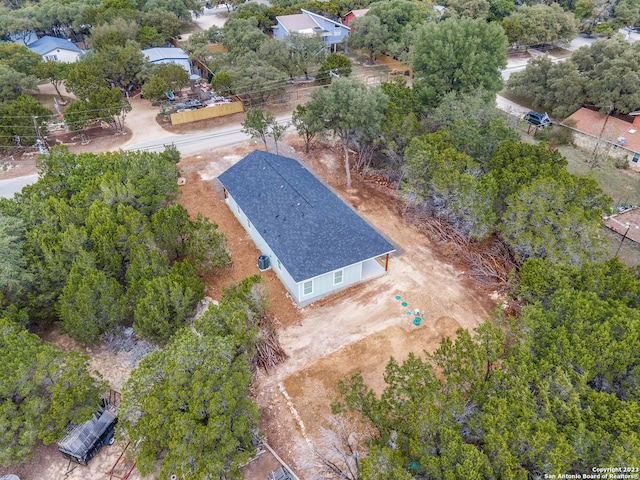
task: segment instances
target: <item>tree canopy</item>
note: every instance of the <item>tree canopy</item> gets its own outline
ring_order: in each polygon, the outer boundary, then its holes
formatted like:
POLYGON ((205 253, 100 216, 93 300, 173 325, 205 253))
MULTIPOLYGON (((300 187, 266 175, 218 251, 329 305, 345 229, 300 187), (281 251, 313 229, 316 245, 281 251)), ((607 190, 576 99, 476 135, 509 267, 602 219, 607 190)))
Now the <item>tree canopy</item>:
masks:
POLYGON ((596 106, 603 112, 608 112, 612 108, 621 113, 628 113, 635 110, 640 103, 640 91, 638 73, 640 66, 640 51, 636 45, 618 36, 609 39, 598 39, 589 47, 583 47, 573 53, 569 59, 554 64, 548 58, 533 59, 522 72, 513 72, 507 83, 507 89, 532 100, 533 106, 560 116, 568 116, 583 104, 590 104, 596 106))
POLYGON ((0 322, 0 360, 3 366, 0 383, 0 465, 6 465, 27 459, 39 439, 49 444, 63 437, 69 422, 80 423, 89 419, 98 406, 101 394, 105 392, 106 385, 97 377, 92 376, 88 369, 88 357, 76 351, 64 352, 51 343, 44 343, 35 335, 28 333, 25 328, 1 317, 0 322))
POLYGON ((360 475, 364 479, 412 478, 416 475, 439 479, 458 478, 516 478, 532 476, 591 473, 593 465, 613 465, 636 458, 640 449, 639 422, 620 420, 631 418, 640 406, 635 379, 639 361, 632 353, 638 342, 639 317, 634 299, 640 283, 618 261, 570 266, 535 260, 523 264, 520 285, 515 293, 528 301, 519 319, 508 319, 497 313, 474 331, 458 330, 455 339, 445 338, 437 350, 420 358, 412 354, 401 364, 391 358, 385 373, 386 389, 379 396, 366 386, 360 374, 339 384, 340 396, 334 404, 334 412, 349 409, 360 413, 373 432, 370 452, 361 462, 360 475))
POLYGON ((54 148, 49 155, 40 159, 41 178, 36 183, 25 188, 16 200, 6 201, 1 205, 5 214, 22 220, 24 227, 24 243, 15 235, 6 239, 21 247, 22 257, 16 253, 14 269, 27 262, 25 278, 18 277, 4 287, 7 296, 19 298, 16 305, 29 311, 31 322, 58 321, 63 330, 85 343, 94 343, 100 334, 131 324, 139 335, 164 344, 184 323, 204 294, 201 275, 228 264, 230 258, 225 246, 225 240, 215 224, 202 217, 191 220, 183 207, 171 203, 177 196, 177 151, 168 150, 160 154, 124 152, 74 155, 61 148, 54 148), (19 293, 30 284, 28 296, 19 293), (39 279, 38 283, 28 284, 31 276, 39 279))
POLYGON ((226 289, 219 305, 210 307, 195 324, 193 330, 183 329, 175 335, 164 350, 152 353, 143 359, 124 386, 121 407, 121 421, 135 448, 137 462, 141 472, 145 474, 155 471, 157 461, 161 459, 161 476, 174 474, 187 478, 242 478, 241 468, 251 457, 254 447, 252 440, 256 437, 257 409, 248 392, 251 381, 249 358, 255 349, 257 331, 254 319, 266 306, 256 292, 260 277, 253 277, 226 289))
POLYGON ((360 132, 370 131, 377 132, 383 119, 383 112, 388 100, 385 94, 378 89, 368 89, 360 80, 348 78, 336 78, 327 89, 317 89, 312 92, 311 98, 305 106, 313 124, 317 120, 322 122, 326 130, 332 130, 341 140, 344 154, 347 188, 351 188, 351 171, 348 151, 350 142, 354 135, 360 132))
POLYGON ((500 69, 506 66, 507 39, 501 26, 480 20, 462 19, 448 19, 440 22, 425 24, 420 31, 414 52, 413 67, 415 74, 414 87, 418 93, 423 104, 432 107, 438 104, 444 95, 450 92, 468 93, 482 87, 490 99, 502 86, 502 79, 500 69))

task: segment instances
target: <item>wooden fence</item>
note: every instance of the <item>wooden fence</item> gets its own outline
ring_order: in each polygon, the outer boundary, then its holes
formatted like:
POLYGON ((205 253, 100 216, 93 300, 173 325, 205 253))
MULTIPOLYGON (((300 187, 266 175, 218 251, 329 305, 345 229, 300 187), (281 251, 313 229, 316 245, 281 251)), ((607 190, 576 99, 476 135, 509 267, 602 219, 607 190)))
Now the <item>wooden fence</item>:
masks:
POLYGON ((243 103, 239 101, 235 101, 230 103, 222 104, 210 107, 182 112, 174 113, 170 115, 172 125, 176 125, 186 123, 223 116, 244 112, 243 103))

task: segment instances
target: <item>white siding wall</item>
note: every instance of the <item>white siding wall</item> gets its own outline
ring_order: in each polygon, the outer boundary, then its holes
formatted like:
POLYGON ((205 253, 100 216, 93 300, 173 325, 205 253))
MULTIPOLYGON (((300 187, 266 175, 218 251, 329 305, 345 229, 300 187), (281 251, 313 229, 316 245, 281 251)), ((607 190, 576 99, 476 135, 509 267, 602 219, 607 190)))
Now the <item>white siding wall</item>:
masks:
POLYGON ((305 282, 298 283, 299 306, 303 306, 357 283, 362 279, 362 263, 360 262, 342 269, 342 282, 338 284, 334 284, 335 272, 330 272, 311 279, 313 283, 313 292, 309 295, 304 295, 304 286, 305 282))
POLYGON ((56 61, 64 63, 73 63, 77 61, 80 55, 78 52, 73 52, 68 50, 60 49, 55 49, 42 56, 43 60, 47 60, 47 57, 54 56, 56 57, 56 61))

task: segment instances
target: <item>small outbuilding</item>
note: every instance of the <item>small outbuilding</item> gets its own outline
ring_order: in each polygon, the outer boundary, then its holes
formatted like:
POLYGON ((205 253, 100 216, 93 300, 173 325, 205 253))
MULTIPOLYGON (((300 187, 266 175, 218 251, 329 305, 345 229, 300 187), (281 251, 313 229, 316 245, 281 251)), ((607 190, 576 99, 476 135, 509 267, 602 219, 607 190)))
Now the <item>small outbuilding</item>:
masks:
POLYGON ((51 36, 44 36, 27 45, 28 48, 41 56, 43 61, 49 60, 64 63, 75 63, 84 52, 72 42, 70 40, 51 36))
POLYGON ((192 74, 191 65, 188 55, 185 51, 180 48, 172 47, 155 47, 142 50, 142 52, 150 63, 172 63, 182 66, 190 75, 192 74))
POLYGON ((357 283, 382 275, 387 271, 390 255, 396 248, 299 162, 294 159, 256 150, 245 157, 218 177, 224 189, 225 201, 249 234, 262 254, 258 260, 260 269, 272 268, 299 306, 304 306, 357 283))
POLYGON ((350 22, 357 18, 360 18, 364 16, 370 9, 368 8, 364 8, 366 9, 358 9, 349 11, 345 16, 344 20, 344 24, 348 26, 350 25, 350 22))

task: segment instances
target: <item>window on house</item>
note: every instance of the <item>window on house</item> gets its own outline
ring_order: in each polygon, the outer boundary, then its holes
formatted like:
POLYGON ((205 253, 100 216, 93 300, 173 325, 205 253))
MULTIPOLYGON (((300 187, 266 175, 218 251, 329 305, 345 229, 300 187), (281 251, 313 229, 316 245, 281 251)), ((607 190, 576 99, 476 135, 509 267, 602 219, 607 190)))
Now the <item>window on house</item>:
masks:
POLYGON ((633 155, 632 162, 634 163, 638 163, 640 160, 640 153, 636 153, 633 155))
POLYGON ((341 284, 343 281, 343 270, 339 270, 334 272, 334 282, 333 280, 334 285, 341 284))
POLYGON ((58 59, 57 55, 46 55, 45 58, 45 60, 54 61, 58 61, 58 59))
POLYGON ((311 294, 313 291, 313 282, 314 281, 310 280, 303 283, 303 295, 306 295, 304 296, 311 294))

